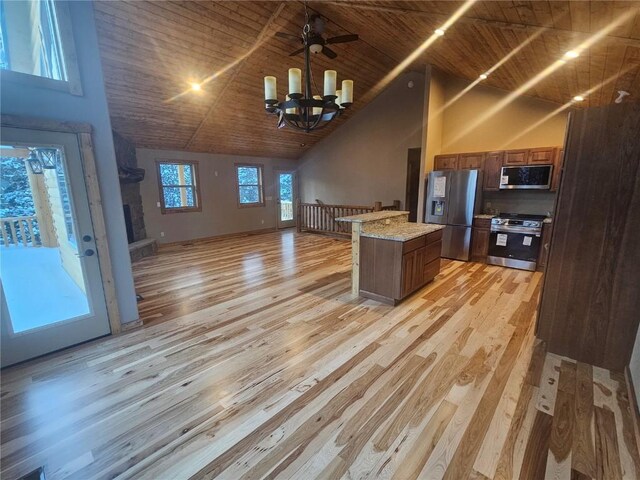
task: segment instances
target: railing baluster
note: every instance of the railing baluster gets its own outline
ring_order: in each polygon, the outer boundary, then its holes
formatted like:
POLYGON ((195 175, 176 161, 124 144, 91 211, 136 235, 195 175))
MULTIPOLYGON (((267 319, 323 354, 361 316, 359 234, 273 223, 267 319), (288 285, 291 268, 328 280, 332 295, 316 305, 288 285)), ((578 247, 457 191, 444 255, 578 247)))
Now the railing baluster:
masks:
POLYGON ((26 238, 23 219, 20 218, 16 221, 18 222, 18 226, 20 233, 23 246, 27 247, 27 240, 26 238))
POLYGON ((0 233, 3 245, 8 247, 9 245, 5 228, 5 222, 4 220, 0 220, 0 233))
POLYGON ((18 242, 17 241, 17 235, 15 226, 15 222, 13 218, 12 217, 9 221, 10 228, 11 234, 12 239, 10 243, 14 243, 17 247, 18 242))

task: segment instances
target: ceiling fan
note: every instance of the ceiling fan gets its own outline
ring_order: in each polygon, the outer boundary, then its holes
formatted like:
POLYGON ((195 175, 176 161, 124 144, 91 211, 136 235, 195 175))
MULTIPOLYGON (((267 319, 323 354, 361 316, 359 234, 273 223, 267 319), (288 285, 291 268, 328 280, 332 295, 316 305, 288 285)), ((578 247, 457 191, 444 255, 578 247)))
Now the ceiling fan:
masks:
MULTIPOLYGON (((276 36, 286 39, 294 39, 301 42, 304 46, 305 40, 305 35, 310 52, 315 54, 322 53, 330 59, 337 58, 337 53, 330 49, 327 45, 357 41, 360 37, 356 34, 350 34, 337 36, 325 39, 323 35, 325 28, 326 22, 324 18, 317 14, 314 14, 309 17, 308 21, 303 28, 303 34, 299 36, 283 32, 276 32, 276 36)), ((304 52, 305 46, 291 53, 290 56, 294 56, 304 52)))

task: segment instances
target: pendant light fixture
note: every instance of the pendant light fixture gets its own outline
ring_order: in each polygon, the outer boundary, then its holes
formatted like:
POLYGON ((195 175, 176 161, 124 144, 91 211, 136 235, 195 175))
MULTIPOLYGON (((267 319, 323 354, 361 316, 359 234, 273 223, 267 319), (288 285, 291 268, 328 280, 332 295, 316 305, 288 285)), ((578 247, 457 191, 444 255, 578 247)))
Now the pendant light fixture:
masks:
MULTIPOLYGON (((308 132, 322 128, 344 112, 353 103, 353 80, 342 80, 341 89, 337 90, 337 72, 333 70, 325 70, 324 75, 323 95, 314 94, 312 90, 311 53, 323 53, 331 58, 335 58, 335 53, 324 45, 332 43, 341 43, 357 40, 357 35, 346 35, 325 40, 320 32, 316 31, 309 20, 308 12, 305 4, 305 23, 302 33, 302 38, 304 57, 304 91, 303 86, 302 70, 298 68, 289 68, 288 73, 288 92, 284 100, 279 101, 277 95, 277 81, 275 76, 264 76, 265 100, 265 108, 267 112, 278 116, 277 128, 281 128, 285 126, 308 132)), ((319 16, 314 16, 313 24, 317 25, 319 16)), ((279 36, 297 37, 279 32, 279 36)), ((301 51, 296 51, 293 56, 301 51)))

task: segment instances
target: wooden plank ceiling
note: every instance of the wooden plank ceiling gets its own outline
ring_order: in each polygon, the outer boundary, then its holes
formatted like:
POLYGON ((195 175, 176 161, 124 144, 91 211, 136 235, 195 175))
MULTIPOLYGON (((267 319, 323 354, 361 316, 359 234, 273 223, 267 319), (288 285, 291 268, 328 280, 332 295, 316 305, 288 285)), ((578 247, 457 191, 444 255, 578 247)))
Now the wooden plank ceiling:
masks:
MULTIPOLYGON (((100 1, 95 3, 96 19, 110 113, 114 129, 140 147, 276 157, 299 158, 304 151, 339 126, 379 93, 378 82, 437 29, 463 2, 435 1, 380 1, 374 2, 312 1, 308 6, 329 19, 326 36, 359 33, 361 41, 333 46, 339 57, 332 61, 321 55, 314 57, 314 75, 321 90, 323 69, 337 69, 339 81, 348 77, 355 81, 355 103, 349 112, 326 129, 308 134, 275 128, 275 118, 263 111, 263 75, 276 75, 279 96, 284 98, 289 67, 302 67, 302 56, 287 56, 300 45, 274 36, 277 30, 299 35, 304 18, 302 2, 236 2, 100 1), (189 88, 189 84, 216 74, 215 78, 204 85, 203 90, 174 97, 189 88)), ((640 2, 614 1, 477 1, 453 26, 409 67, 421 71, 428 62, 449 74, 473 80, 542 28, 542 33, 488 77, 486 84, 513 92, 570 49, 627 11, 631 17, 583 53, 531 88, 526 94, 560 104, 610 78, 614 79, 588 96, 583 106, 596 106, 611 103, 620 89, 630 91, 635 99, 640 98, 640 2)))

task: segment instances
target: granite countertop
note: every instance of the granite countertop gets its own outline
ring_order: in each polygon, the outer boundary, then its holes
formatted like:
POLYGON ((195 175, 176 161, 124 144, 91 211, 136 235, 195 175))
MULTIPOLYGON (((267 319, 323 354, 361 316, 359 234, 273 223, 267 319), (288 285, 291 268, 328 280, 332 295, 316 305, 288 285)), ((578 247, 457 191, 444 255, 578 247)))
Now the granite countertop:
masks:
POLYGON ((335 220, 340 222, 357 223, 364 223, 381 220, 406 215, 410 213, 407 211, 400 211, 382 210, 384 211, 373 212, 369 213, 337 218, 335 220))
POLYGON ((362 237, 376 238, 397 241, 405 241, 438 231, 444 229, 446 225, 434 224, 429 224, 405 222, 387 225, 381 224, 367 225, 366 230, 361 233, 362 237))

